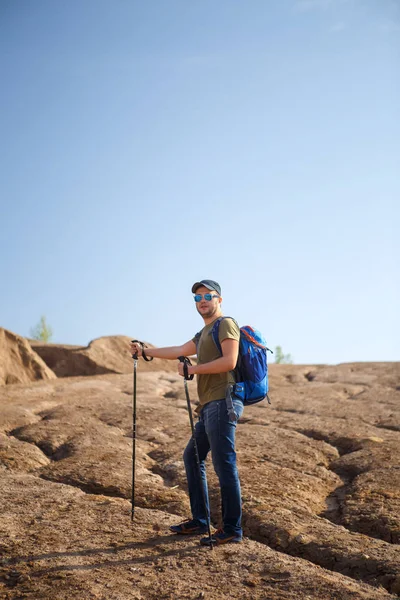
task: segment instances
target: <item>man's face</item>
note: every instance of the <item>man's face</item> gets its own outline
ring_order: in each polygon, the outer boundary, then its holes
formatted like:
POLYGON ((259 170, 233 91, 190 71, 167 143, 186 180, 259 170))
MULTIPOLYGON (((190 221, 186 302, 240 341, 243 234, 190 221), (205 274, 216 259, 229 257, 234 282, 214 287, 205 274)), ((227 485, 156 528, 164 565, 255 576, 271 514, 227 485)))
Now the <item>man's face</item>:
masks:
POLYGON ((199 314, 204 318, 209 318, 218 312, 222 299, 215 290, 210 290, 204 286, 200 286, 202 287, 197 288, 195 294, 202 295, 202 299, 198 302, 196 302, 196 308, 199 314), (210 294, 213 296, 217 296, 208 301, 204 297, 205 294, 210 294))

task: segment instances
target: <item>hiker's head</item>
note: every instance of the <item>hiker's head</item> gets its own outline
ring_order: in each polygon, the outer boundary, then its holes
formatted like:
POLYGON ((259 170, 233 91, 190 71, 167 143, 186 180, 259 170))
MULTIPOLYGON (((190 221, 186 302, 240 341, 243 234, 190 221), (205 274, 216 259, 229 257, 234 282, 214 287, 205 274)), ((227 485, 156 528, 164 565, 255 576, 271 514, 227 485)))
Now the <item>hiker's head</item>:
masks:
POLYGON ((219 284, 212 280, 201 280, 200 282, 196 282, 192 287, 192 291, 196 305, 196 309, 203 318, 208 319, 221 312, 221 304, 222 300, 221 293, 221 288, 219 284))

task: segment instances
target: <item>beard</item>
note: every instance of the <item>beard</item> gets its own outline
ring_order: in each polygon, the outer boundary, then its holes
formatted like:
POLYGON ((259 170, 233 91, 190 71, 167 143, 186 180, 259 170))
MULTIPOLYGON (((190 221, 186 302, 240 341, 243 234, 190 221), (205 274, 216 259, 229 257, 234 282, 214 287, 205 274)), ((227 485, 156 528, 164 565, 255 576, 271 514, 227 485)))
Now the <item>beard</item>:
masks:
POLYGON ((206 310, 201 310, 198 306, 197 308, 197 312, 204 318, 209 318, 213 316, 213 315, 217 313, 219 305, 217 304, 213 306, 211 306, 206 310))

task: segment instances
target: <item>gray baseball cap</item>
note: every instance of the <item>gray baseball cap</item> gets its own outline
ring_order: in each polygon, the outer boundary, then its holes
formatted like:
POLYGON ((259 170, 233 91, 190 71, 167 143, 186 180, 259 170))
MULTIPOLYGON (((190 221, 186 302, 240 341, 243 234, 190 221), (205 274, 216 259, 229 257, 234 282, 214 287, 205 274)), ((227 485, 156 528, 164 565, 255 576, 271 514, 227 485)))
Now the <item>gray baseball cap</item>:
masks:
POLYGON ((199 287, 203 286, 210 290, 216 291, 220 296, 221 294, 221 288, 219 284, 215 281, 205 279, 207 280, 202 280, 193 284, 192 289, 192 293, 196 293, 196 291, 199 287))

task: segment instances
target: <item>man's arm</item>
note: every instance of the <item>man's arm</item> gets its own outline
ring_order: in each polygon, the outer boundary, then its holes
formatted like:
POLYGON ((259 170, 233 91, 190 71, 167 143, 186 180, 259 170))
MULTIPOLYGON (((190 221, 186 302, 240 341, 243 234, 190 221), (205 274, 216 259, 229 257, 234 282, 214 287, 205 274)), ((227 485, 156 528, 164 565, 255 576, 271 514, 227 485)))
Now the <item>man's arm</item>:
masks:
MULTIPOLYGON (((196 354, 196 346, 192 339, 186 343, 180 346, 176 346, 159 348, 145 348, 145 352, 146 356, 156 358, 172 360, 176 359, 180 356, 191 356, 196 354)), ((131 353, 133 354, 137 353, 139 357, 142 356, 142 348, 139 344, 135 343, 131 343, 131 353)))
MULTIPOLYGON (((227 372, 232 370, 236 367, 239 349, 239 341, 231 338, 224 339, 221 344, 222 352, 222 357, 212 361, 202 364, 190 366, 188 368, 188 374, 213 374, 227 372)), ((179 374, 183 374, 183 372, 179 374)))

